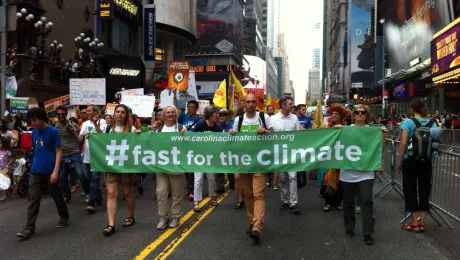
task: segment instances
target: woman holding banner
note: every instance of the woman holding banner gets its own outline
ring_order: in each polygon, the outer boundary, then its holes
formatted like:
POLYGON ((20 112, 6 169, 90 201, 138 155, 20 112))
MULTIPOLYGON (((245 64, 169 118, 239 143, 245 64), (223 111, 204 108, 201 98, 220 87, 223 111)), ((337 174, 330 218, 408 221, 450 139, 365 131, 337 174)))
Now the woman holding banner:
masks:
MULTIPOLYGON (((375 177, 374 171, 351 170, 343 169, 340 172, 340 181, 343 192, 344 222, 347 236, 353 237, 356 220, 355 209, 355 196, 358 191, 361 205, 362 225, 365 245, 374 245, 374 240, 371 235, 374 231, 373 210, 373 185, 375 177)), ((367 127, 369 118, 369 109, 367 105, 358 104, 353 110, 352 121, 355 123, 350 126, 352 127, 367 127)), ((385 127, 381 128, 384 135, 384 139, 388 131, 385 127)))
MULTIPOLYGON (((103 234, 105 236, 112 236, 115 232, 115 222, 117 207, 118 186, 121 184, 128 211, 128 216, 124 222, 122 227, 128 227, 135 224, 134 214, 135 198, 131 188, 138 182, 138 174, 105 173, 105 180, 107 192, 107 208, 108 226, 104 229, 103 234)), ((106 133, 114 132, 119 133, 141 133, 132 124, 132 120, 130 112, 127 106, 122 104, 120 104, 115 107, 114 118, 114 123, 106 128, 106 133)))
MULTIPOLYGON (((156 173, 156 177, 157 183, 156 190, 159 214, 160 216, 160 220, 157 226, 158 231, 168 228, 168 223, 170 228, 177 228, 179 225, 181 206, 181 201, 185 192, 185 177, 184 173, 156 173), (172 205, 171 209, 172 217, 171 223, 168 214, 169 210, 168 203, 168 194, 171 192, 172 198, 172 205)), ((178 110, 175 106, 169 105, 162 111, 163 125, 153 131, 156 132, 179 132, 183 133, 188 131, 182 124, 178 124, 179 115, 180 115, 178 110)))

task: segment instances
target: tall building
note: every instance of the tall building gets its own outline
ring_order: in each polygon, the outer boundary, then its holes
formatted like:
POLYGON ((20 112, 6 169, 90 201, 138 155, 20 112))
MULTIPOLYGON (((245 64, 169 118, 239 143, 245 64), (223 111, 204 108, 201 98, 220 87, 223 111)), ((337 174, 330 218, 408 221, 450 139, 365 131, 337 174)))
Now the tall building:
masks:
POLYGON ((275 11, 275 0, 262 0, 262 36, 264 40, 265 45, 270 48, 275 48, 274 43, 275 37, 274 33, 275 11))
POLYGON ((247 0, 244 7, 243 30, 243 51, 244 55, 249 55, 256 56, 260 58, 265 59, 264 46, 265 48, 264 38, 262 34, 263 21, 262 8, 261 0, 247 0))
POLYGON ((277 66, 277 78, 278 96, 276 97, 280 98, 283 96, 284 82, 284 70, 283 61, 283 57, 277 56, 278 57, 274 57, 275 62, 277 66))
POLYGON ((320 76, 320 72, 319 68, 314 68, 310 70, 309 69, 309 74, 308 91, 310 99, 311 104, 314 100, 318 100, 321 96, 321 87, 320 76))
POLYGON ((315 48, 313 49, 312 62, 312 68, 319 69, 320 69, 320 52, 321 52, 320 48, 315 48))
POLYGON ((293 99, 293 103, 296 104, 295 101, 295 92, 293 80, 291 80, 289 81, 290 85, 289 83, 290 87, 290 91, 291 89, 290 95, 293 99))
POLYGON ((277 43, 277 47, 275 51, 275 55, 284 58, 282 59, 283 63, 282 62, 283 69, 283 83, 282 81, 283 94, 291 94, 290 82, 289 69, 289 65, 288 56, 286 50, 285 39, 285 35, 282 33, 278 35, 277 43))

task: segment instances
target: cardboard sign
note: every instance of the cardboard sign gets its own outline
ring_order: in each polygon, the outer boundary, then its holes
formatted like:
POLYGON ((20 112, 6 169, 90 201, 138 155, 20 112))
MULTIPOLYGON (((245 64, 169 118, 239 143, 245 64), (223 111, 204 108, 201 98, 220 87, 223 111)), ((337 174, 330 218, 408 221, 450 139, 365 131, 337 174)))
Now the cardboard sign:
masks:
POLYGON ((143 96, 144 94, 144 89, 142 88, 137 88, 135 89, 131 89, 125 90, 120 92, 123 97, 123 95, 132 96, 143 96))
POLYGON ((155 104, 155 96, 131 96, 123 95, 120 104, 124 104, 132 109, 133 113, 140 117, 151 117, 155 104))
POLYGON ((113 116, 114 114, 115 109, 117 105, 117 104, 112 103, 108 103, 106 106, 106 114, 109 115, 113 116))
POLYGON ((86 105, 90 104, 99 105, 106 105, 106 78, 86 78, 80 79, 76 78, 72 78, 69 83, 70 99, 70 104, 75 105, 86 105))

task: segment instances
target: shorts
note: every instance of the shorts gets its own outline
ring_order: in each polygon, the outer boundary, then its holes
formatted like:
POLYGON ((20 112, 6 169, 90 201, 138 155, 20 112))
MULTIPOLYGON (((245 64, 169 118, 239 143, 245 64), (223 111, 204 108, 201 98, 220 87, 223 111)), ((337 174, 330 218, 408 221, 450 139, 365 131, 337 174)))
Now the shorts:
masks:
POLYGON ((130 174, 110 173, 105 173, 105 181, 106 185, 109 184, 121 184, 125 186, 133 186, 134 179, 133 178, 134 174, 130 174))

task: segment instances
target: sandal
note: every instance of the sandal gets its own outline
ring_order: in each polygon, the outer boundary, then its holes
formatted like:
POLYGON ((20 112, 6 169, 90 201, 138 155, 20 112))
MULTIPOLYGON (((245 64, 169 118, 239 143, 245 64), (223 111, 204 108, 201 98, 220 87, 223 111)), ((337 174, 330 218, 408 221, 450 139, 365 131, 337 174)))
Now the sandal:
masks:
POLYGON ((199 203, 195 203, 193 207, 193 211, 197 213, 201 211, 200 206, 199 208, 199 203))
POLYGON ((113 226, 108 225, 103 231, 103 235, 107 237, 113 235, 115 232, 115 227, 113 226))
POLYGON ((329 212, 331 209, 330 205, 326 205, 323 207, 323 211, 325 212, 329 212))
POLYGON ((124 227, 128 227, 134 225, 136 223, 134 218, 132 217, 127 217, 124 222, 122 226, 124 227))
POLYGON ((94 214, 96 212, 96 208, 93 206, 87 206, 87 208, 86 209, 88 214, 94 214))
POLYGON ((403 224, 401 227, 402 230, 409 231, 418 232, 420 231, 419 226, 420 225, 414 224, 403 224))
POLYGON ((419 224, 418 227, 420 232, 424 232, 425 230, 425 225, 419 224))
POLYGON ((240 202, 239 201, 235 207, 235 209, 242 209, 244 206, 244 201, 240 202))

